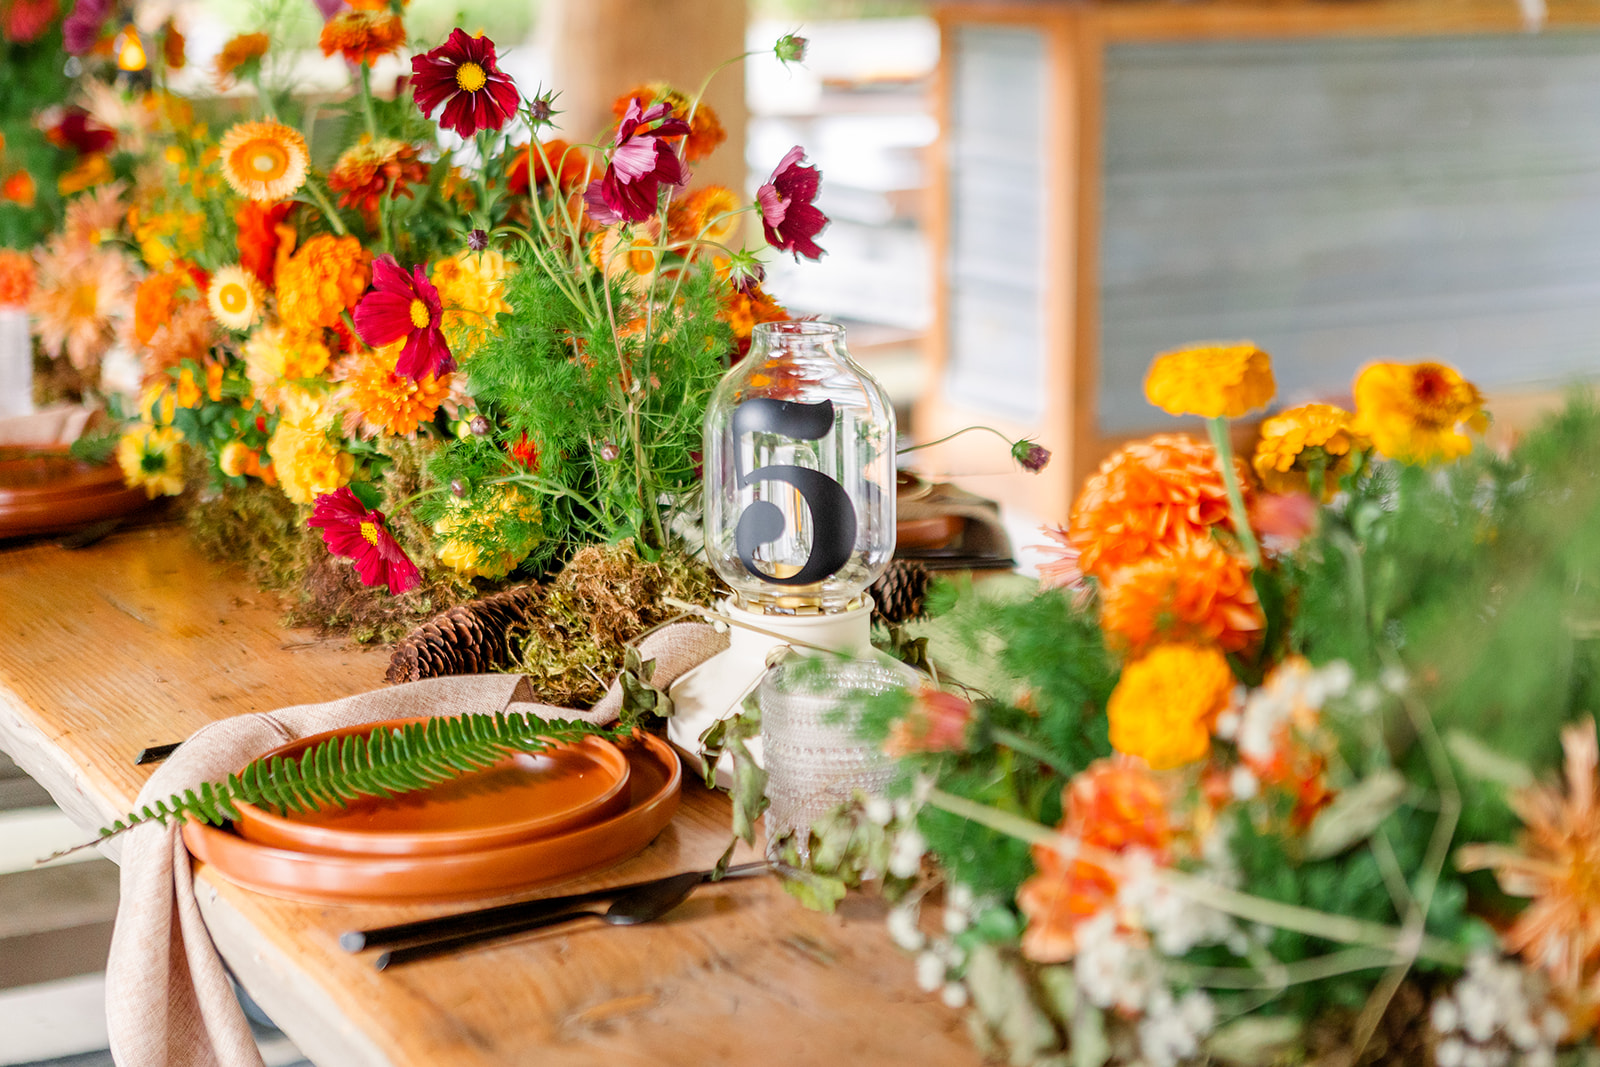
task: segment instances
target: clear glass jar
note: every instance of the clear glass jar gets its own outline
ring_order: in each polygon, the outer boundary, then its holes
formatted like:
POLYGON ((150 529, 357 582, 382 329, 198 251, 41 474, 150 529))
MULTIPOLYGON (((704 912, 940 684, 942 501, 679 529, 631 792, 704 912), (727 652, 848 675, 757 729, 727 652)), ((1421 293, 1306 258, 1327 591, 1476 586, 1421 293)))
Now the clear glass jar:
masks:
POLYGON ((708 560, 748 610, 795 614, 842 611, 853 605, 890 562, 895 544, 895 417, 886 392, 846 351, 843 326, 831 322, 797 321, 759 324, 754 331, 749 355, 726 375, 713 392, 704 429, 705 533, 708 560))

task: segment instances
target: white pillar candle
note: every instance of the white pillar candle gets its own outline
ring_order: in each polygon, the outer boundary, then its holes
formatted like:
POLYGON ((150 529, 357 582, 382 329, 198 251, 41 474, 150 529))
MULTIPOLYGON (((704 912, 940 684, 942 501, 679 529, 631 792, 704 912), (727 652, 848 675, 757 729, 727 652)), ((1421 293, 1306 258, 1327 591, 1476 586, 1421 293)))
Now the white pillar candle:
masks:
POLYGON ((33 414, 32 383, 33 375, 31 339, 27 312, 22 308, 4 307, 0 309, 0 417, 33 414))

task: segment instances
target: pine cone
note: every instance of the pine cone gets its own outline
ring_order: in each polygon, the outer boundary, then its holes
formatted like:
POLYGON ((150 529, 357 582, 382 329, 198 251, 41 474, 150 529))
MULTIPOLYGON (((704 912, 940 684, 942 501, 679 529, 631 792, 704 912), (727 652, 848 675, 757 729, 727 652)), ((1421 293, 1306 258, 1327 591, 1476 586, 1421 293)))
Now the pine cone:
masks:
POLYGON ((542 595, 540 587, 531 585, 508 589, 466 604, 456 605, 417 627, 396 644, 385 678, 391 685, 439 676, 484 673, 506 665, 515 659, 515 640, 527 632, 542 595))
POLYGON ((871 587, 870 593, 874 600, 873 621, 888 624, 901 624, 924 616, 925 599, 931 582, 931 576, 923 564, 917 561, 896 559, 871 587))

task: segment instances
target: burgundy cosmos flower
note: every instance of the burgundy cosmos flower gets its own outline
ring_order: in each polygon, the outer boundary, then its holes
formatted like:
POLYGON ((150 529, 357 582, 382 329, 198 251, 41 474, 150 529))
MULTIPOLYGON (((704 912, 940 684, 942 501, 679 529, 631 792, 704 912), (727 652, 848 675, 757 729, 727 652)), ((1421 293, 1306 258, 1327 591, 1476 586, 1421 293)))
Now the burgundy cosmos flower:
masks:
POLYGON ((520 96, 511 78, 497 68, 495 44, 485 36, 472 37, 457 27, 444 44, 429 52, 412 57, 414 99, 423 113, 430 116, 442 102, 445 106, 438 123, 466 139, 481 130, 500 130, 520 106, 520 96))
POLYGON ((65 51, 73 55, 82 55, 90 51, 98 41, 112 10, 112 0, 78 0, 73 9, 63 22, 63 38, 65 51))
POLYGON ((672 109, 665 101, 642 111, 638 99, 633 99, 616 133, 609 163, 603 176, 589 185, 584 196, 590 216, 603 225, 643 221, 656 211, 660 184, 681 185, 688 181, 689 173, 674 149, 660 138, 689 134, 691 126, 685 121, 667 117, 672 109), (649 130, 644 127, 659 120, 659 124, 649 130))
POLYGON ((405 339, 406 343, 398 358, 395 373, 415 381, 428 374, 440 375, 454 369, 455 363, 441 329, 442 303, 438 293, 420 264, 408 275, 391 254, 376 257, 372 265, 373 286, 354 310, 354 323, 363 340, 375 348, 405 339))
POLYGON ((757 194, 766 239, 775 249, 814 259, 820 259, 824 252, 813 240, 827 225, 829 220, 813 203, 820 185, 820 171, 804 162, 803 147, 795 146, 783 157, 767 183, 759 187, 757 194))
POLYGON ((385 582, 391 594, 397 595, 420 585, 420 572, 387 529, 383 512, 367 509, 347 486, 318 497, 308 527, 321 529, 323 538, 330 551, 339 556, 352 559, 362 582, 369 587, 385 582))

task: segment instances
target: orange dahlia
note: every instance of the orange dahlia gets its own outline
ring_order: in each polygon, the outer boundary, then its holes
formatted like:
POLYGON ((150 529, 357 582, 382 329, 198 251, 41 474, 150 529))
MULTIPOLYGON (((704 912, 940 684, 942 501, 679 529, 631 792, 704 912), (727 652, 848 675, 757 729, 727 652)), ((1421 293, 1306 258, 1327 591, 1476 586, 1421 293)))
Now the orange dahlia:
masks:
POLYGON ((1227 708, 1236 682, 1225 658, 1216 648, 1182 644, 1160 644, 1126 666, 1107 704, 1111 744, 1118 752, 1142 758, 1155 770, 1174 768, 1202 759, 1209 752, 1212 729, 1218 716, 1227 708))
POLYGON ((125 320, 131 311, 129 296, 136 284, 127 258, 110 245, 95 247, 65 244, 59 237, 37 255, 37 282, 30 304, 34 331, 45 351, 56 359, 65 355, 77 371, 90 372, 113 341, 113 327, 125 320))
POLYGON ((205 363, 218 339, 216 327, 205 301, 195 300, 182 305, 174 312, 166 323, 155 330, 143 359, 146 382, 163 378, 167 370, 178 367, 186 361, 205 363))
POLYGON ((1150 367, 1145 384, 1146 396, 1151 403, 1174 415, 1235 418, 1269 403, 1276 390, 1269 356, 1253 344, 1243 342, 1235 344, 1212 344, 1192 346, 1159 355, 1150 367))
POLYGON ((429 374, 413 379, 395 374, 395 366, 402 343, 394 343, 375 350, 370 349, 356 355, 342 377, 345 384, 344 404, 351 415, 346 421, 347 432, 363 430, 370 436, 379 432, 400 436, 414 436, 419 426, 432 420, 439 406, 449 396, 451 376, 448 372, 440 376, 429 374))
POLYGON ((24 307, 28 303, 34 284, 34 264, 32 259, 24 253, 9 249, 0 249, 0 307, 24 307))
POLYGON ((337 237, 324 234, 312 237, 278 269, 276 290, 280 317, 288 326, 301 331, 333 326, 343 314, 358 303, 367 287, 370 271, 367 254, 355 236, 337 237))
MULTIPOLYGON (((663 83, 652 83, 639 86, 620 96, 613 102, 612 111, 619 120, 627 115, 630 105, 636 101, 641 110, 647 110, 655 103, 665 103, 671 108, 670 117, 690 123, 690 129, 684 140, 683 154, 685 162, 694 163, 708 157, 727 135, 714 111, 702 100, 690 116, 690 99, 683 93, 663 83)), ((669 143, 677 137, 668 137, 669 143)))
POLYGON ((381 198, 386 194, 392 199, 415 196, 410 186, 427 181, 429 165, 420 160, 416 146, 391 138, 365 139, 341 154, 328 176, 328 186, 339 194, 339 207, 357 206, 369 220, 376 218, 381 198))
POLYGON ((384 11, 366 11, 352 10, 338 13, 326 22, 320 36, 320 46, 325 57, 339 52, 349 63, 370 65, 381 57, 394 53, 406 42, 405 30, 400 16, 384 11))
POLYGON ((1093 762, 1071 780, 1063 795, 1065 811, 1061 828, 1067 853, 1050 846, 1036 845, 1031 849, 1036 871, 1019 889, 1016 900, 1028 923, 1021 942, 1024 955, 1037 962, 1065 962, 1074 956, 1077 926, 1115 902, 1119 883, 1113 872, 1092 861, 1069 856, 1079 842, 1116 854, 1139 848, 1160 863, 1168 862, 1173 834, 1165 789, 1140 760, 1118 755, 1093 762))
POLYGON ((222 173, 231 188, 238 194, 260 202, 278 201, 290 196, 304 184, 309 163, 306 141, 298 131, 279 122, 269 120, 238 122, 225 133, 220 143, 222 173))
POLYGON ((1106 578, 1101 601, 1101 624, 1111 645, 1134 656, 1157 641, 1173 641, 1215 646, 1226 652, 1240 652, 1252 646, 1264 632, 1265 620, 1245 562, 1225 550, 1209 537, 1189 537, 1175 547, 1111 572, 1106 578))
POLYGON ((1319 468, 1323 473, 1322 498, 1327 501, 1337 492, 1339 480, 1351 471, 1357 452, 1371 445, 1352 428, 1353 415, 1340 408, 1325 404, 1306 404, 1285 411, 1263 422, 1252 463, 1265 488, 1274 494, 1309 491, 1309 472, 1319 468))
MULTIPOLYGON (((1113 453, 1088 480, 1071 511, 1068 532, 1070 542, 1080 551, 1079 564, 1084 572, 1104 580, 1113 570, 1141 560, 1193 536, 1206 537, 1214 525, 1232 530, 1229 502, 1214 448, 1188 435, 1169 434, 1132 443, 1113 453)), ((1243 461, 1234 460, 1246 505, 1252 496, 1243 461)))
POLYGON ((1408 364, 1381 362, 1367 366, 1359 374, 1353 386, 1357 409, 1354 428, 1371 439, 1378 452, 1393 459, 1416 464, 1453 461, 1471 451, 1471 440, 1459 430, 1460 425, 1481 433, 1489 421, 1480 392, 1451 367, 1431 362, 1408 364))

